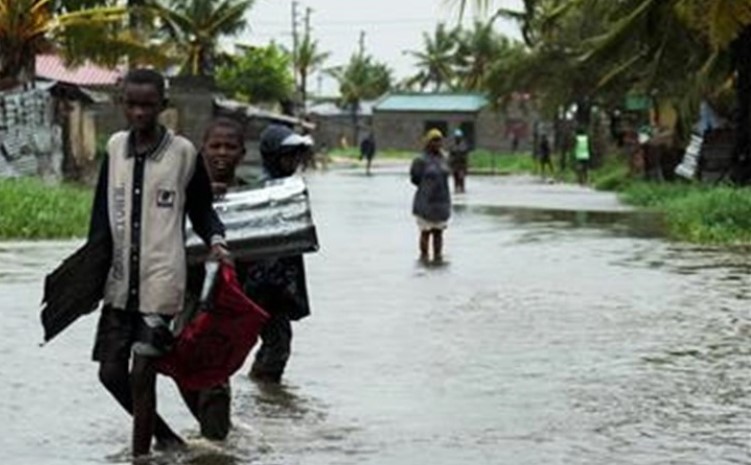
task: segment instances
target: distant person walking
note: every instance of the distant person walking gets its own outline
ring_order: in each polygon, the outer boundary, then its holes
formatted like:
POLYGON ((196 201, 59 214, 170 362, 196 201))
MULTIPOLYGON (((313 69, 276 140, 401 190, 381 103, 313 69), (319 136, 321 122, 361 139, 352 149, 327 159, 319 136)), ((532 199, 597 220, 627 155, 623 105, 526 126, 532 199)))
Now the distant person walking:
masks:
POLYGON ((366 174, 371 175, 371 170, 372 162, 376 152, 376 145, 374 137, 372 133, 369 133, 362 141, 360 144, 360 159, 366 161, 366 174))
POLYGON ((590 160, 590 144, 589 137, 584 129, 580 127, 577 131, 575 149, 575 158, 577 162, 577 175, 579 184, 583 186, 588 184, 588 175, 590 160))
POLYGON ((454 181, 454 191, 457 193, 465 193, 465 180, 468 169, 468 160, 470 149, 462 131, 458 128, 454 133, 454 137, 449 149, 449 163, 454 181))
POLYGON ((448 178, 450 174, 449 166, 442 152, 443 140, 443 135, 439 129, 431 129, 424 138, 425 147, 422 154, 413 160, 410 171, 411 182, 417 187, 413 202, 413 210, 420 232, 419 242, 420 260, 426 263, 429 259, 429 249, 431 237, 433 248, 433 262, 441 262, 443 258, 443 232, 447 227, 451 211, 451 202, 448 178))
POLYGON ((551 148, 549 140, 547 135, 542 135, 541 137, 539 146, 537 154, 537 160, 539 165, 540 175, 545 179, 546 171, 546 167, 548 168, 551 176, 554 174, 554 170, 551 159, 551 148))

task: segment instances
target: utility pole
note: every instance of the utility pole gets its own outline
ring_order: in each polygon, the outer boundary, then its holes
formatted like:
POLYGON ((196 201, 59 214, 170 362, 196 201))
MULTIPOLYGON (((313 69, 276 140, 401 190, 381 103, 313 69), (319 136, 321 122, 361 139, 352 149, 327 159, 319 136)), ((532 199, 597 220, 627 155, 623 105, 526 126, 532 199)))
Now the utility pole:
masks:
MULTIPOLYGON (((310 62, 306 63, 298 63, 300 67, 300 91, 299 93, 302 106, 302 110, 305 115, 307 112, 308 82, 309 82, 310 62)), ((305 53, 310 53, 311 39, 310 40, 311 28, 311 20, 312 8, 307 7, 305 12, 303 44, 307 49, 305 53)), ((309 60, 312 58, 308 56, 304 60, 309 60)))
POLYGON ((298 75, 297 71, 298 67, 298 28, 299 20, 298 16, 299 0, 292 0, 292 24, 293 46, 293 71, 295 95, 296 98, 299 90, 298 83, 298 75))
POLYGON ((364 56, 365 52, 365 42, 366 32, 363 30, 360 31, 359 48, 359 53, 361 57, 364 56))
POLYGON ((312 8, 308 7, 306 8, 305 19, 305 34, 304 36, 307 40, 310 36, 311 30, 311 20, 312 8))

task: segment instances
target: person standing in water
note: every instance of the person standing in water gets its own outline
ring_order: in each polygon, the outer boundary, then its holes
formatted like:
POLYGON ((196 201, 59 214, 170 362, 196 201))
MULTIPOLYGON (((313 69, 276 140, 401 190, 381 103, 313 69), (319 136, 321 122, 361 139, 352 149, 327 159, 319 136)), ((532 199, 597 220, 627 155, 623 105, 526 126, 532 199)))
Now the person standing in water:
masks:
POLYGON ((376 152, 376 145, 374 137, 372 133, 368 133, 362 141, 360 145, 360 159, 363 160, 364 159, 366 163, 366 174, 370 176, 371 172, 372 162, 375 156, 376 152))
POLYGON ((442 149, 443 145, 443 135, 439 129, 430 129, 424 139, 424 149, 422 154, 413 160, 410 170, 410 177, 412 184, 418 188, 414 195, 412 212, 416 218, 420 233, 419 240, 420 260, 426 263, 429 259, 429 246, 432 238, 433 261, 440 262, 443 258, 443 232, 447 227, 451 212, 451 200, 448 181, 450 170, 442 149))
MULTIPOLYGON (((236 260, 235 267, 240 282, 246 295, 268 312, 271 318, 262 329, 260 335, 262 344, 256 355, 250 374, 252 380, 267 383, 279 383, 291 354, 292 331, 291 322, 309 316, 309 307, 303 257, 298 255, 254 260, 236 260)), ((243 127, 235 121, 227 118, 218 118, 211 123, 205 133, 202 151, 206 157, 215 197, 220 199, 229 192, 249 185, 236 175, 236 168, 245 155, 243 127)), ((262 183, 294 175, 297 171, 306 153, 312 146, 311 138, 297 134, 287 127, 280 125, 271 125, 262 132, 260 143, 264 172, 262 183)), ((222 384, 199 391, 181 390, 184 399, 190 410, 199 422, 202 436, 218 441, 227 437, 231 426, 231 393, 229 379, 222 384)), ((202 265, 190 269, 189 288, 196 294, 200 293, 205 274, 202 265)))
POLYGON ((457 129, 454 133, 454 137, 449 149, 449 164, 453 175, 454 183, 454 189, 455 193, 465 193, 465 182, 468 166, 468 160, 470 149, 468 144, 461 129, 457 129))
POLYGON ((577 162, 577 175, 579 183, 582 186, 587 185, 589 180, 589 169, 591 154, 590 140, 585 129, 579 128, 576 135, 575 154, 575 158, 577 162))

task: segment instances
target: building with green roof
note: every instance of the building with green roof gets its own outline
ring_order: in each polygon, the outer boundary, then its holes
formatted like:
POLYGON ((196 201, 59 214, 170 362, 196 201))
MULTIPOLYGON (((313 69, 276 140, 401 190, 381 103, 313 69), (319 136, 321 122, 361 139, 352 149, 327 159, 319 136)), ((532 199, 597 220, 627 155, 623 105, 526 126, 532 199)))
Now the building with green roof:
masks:
POLYGON ((422 135, 430 129, 435 128, 439 129, 447 136, 454 134, 456 130, 461 130, 472 146, 479 149, 502 151, 510 150, 515 144, 519 150, 528 149, 531 139, 531 131, 534 116, 527 98, 521 96, 515 100, 504 111, 496 111, 484 95, 476 93, 392 93, 384 96, 373 106, 373 129, 379 148, 403 150, 416 150, 420 148, 422 135))

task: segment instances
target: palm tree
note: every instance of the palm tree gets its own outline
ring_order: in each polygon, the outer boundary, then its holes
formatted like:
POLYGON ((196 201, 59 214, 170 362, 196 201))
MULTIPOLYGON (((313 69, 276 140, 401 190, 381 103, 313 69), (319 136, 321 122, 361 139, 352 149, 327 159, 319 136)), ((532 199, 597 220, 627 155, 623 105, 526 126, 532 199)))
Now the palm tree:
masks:
POLYGON ((157 16, 163 23, 163 31, 168 35, 168 42, 174 44, 181 59, 181 73, 189 75, 203 76, 212 74, 216 63, 217 47, 219 39, 224 36, 234 35, 245 29, 247 25, 244 15, 254 4, 256 0, 147 0, 144 7, 157 16))
POLYGON ((303 38, 297 49, 297 55, 294 60, 296 71, 300 77, 300 90, 303 107, 306 107, 307 101, 307 85, 309 76, 314 72, 319 69, 330 56, 330 52, 323 52, 319 50, 319 42, 311 38, 310 34, 306 34, 303 38))
POLYGON ((387 65, 377 62, 369 55, 362 52, 353 55, 347 65, 327 70, 328 74, 335 78, 339 85, 341 106, 350 109, 353 128, 353 140, 357 143, 359 135, 358 115, 362 101, 375 99, 386 93, 391 88, 392 78, 392 73, 387 65))
MULTIPOLYGON (((69 38, 73 31, 80 33, 94 30, 103 26, 117 23, 122 20, 125 10, 117 7, 101 7, 87 8, 61 13, 55 10, 52 0, 0 0, 0 86, 29 82, 35 74, 34 64, 36 55, 42 52, 54 50, 57 45, 69 38)), ((80 55, 73 57, 79 59, 96 56, 98 52, 86 46, 76 50, 80 55)), ((97 49, 106 48, 111 44, 111 37, 101 37, 97 49)))
POLYGON ((629 48, 639 53, 608 75, 614 76, 640 65, 651 71, 650 75, 663 77, 664 87, 680 90, 693 105, 686 105, 689 114, 695 114, 697 103, 709 90, 718 88, 730 77, 734 77, 736 85, 736 142, 734 152, 736 162, 746 173, 741 175, 743 183, 751 179, 751 73, 751 0, 631 0, 622 4, 615 11, 620 17, 611 30, 595 39, 589 57, 613 56, 613 51, 629 48), (654 24, 660 24, 661 28, 654 28, 654 24))
POLYGON ((506 38, 496 33, 493 26, 493 20, 485 22, 476 21, 472 30, 462 30, 458 33, 459 43, 456 53, 457 72, 462 88, 469 90, 482 90, 489 71, 493 63, 497 61, 504 50, 511 46, 511 42, 506 38))
POLYGON ((423 33, 423 50, 405 52, 417 60, 418 73, 407 81, 408 87, 418 86, 421 91, 432 85, 434 91, 442 91, 444 87, 453 88, 456 75, 454 67, 456 55, 458 48, 458 29, 448 30, 445 24, 441 23, 436 28, 432 36, 427 33, 423 33))

